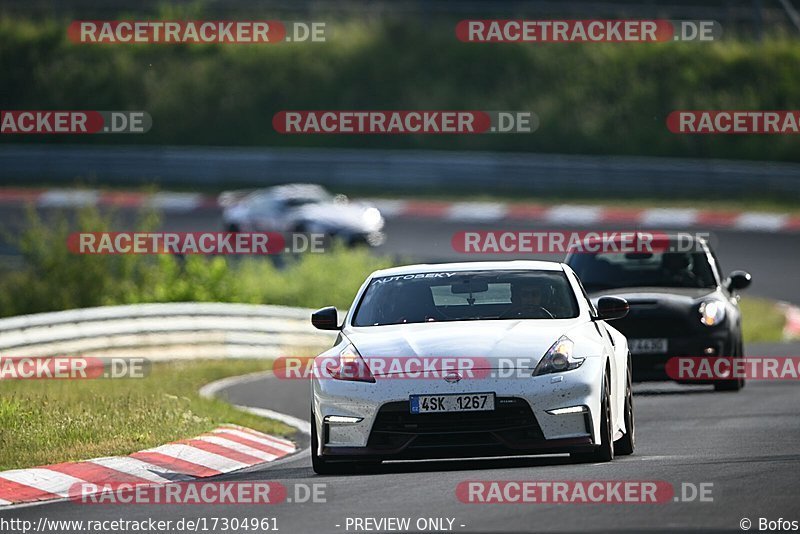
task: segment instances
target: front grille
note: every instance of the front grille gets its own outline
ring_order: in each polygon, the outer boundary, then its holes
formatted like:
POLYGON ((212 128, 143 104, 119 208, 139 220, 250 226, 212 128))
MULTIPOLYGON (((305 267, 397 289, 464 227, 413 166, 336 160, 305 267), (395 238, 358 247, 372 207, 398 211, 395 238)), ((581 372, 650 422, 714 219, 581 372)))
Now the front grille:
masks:
POLYGON ((388 403, 381 407, 374 423, 368 446, 376 449, 421 448, 497 445, 512 447, 543 441, 544 437, 540 427, 528 403, 523 398, 496 398, 495 411, 418 414, 410 414, 409 401, 404 401, 388 403))
POLYGON ((624 335, 629 338, 663 338, 684 337, 691 334, 694 330, 685 317, 680 318, 672 317, 660 317, 655 316, 631 316, 622 318, 614 321, 613 326, 619 330, 624 335))

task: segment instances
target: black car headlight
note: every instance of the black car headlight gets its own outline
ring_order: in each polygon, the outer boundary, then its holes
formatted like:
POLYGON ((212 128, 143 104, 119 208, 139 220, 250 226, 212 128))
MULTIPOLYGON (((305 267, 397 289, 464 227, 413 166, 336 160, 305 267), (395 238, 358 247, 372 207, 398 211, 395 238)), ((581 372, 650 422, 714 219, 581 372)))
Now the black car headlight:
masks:
POLYGON ((715 326, 720 324, 724 321, 726 314, 725 304, 717 300, 709 300, 701 303, 699 308, 700 320, 701 323, 707 326, 715 326))

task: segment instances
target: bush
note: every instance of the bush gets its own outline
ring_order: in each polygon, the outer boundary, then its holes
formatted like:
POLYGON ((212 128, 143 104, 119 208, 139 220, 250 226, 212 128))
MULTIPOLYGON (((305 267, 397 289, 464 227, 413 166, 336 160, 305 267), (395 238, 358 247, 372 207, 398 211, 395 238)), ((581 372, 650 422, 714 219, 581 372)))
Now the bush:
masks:
MULTIPOLYGON (((150 112, 154 129, 142 136, 87 136, 78 142, 197 145, 314 146, 509 150, 534 152, 708 157, 800 161, 794 136, 695 136, 670 134, 664 118, 674 109, 794 109, 800 80, 800 41, 776 36, 757 44, 727 35, 717 43, 583 44, 476 44, 457 41, 453 21, 329 20, 330 35, 327 43, 284 43, 266 46, 186 45, 93 46, 68 43, 65 29, 68 21, 0 18, 0 72, 4 73, 0 109, 136 109, 150 112), (533 110, 542 119, 538 133, 521 135, 439 136, 296 136, 276 134, 270 122, 275 112, 287 109, 395 109, 533 110)), ((51 135, 48 142, 62 142, 66 139, 51 135)), ((21 136, 19 142, 42 142, 21 136)))
MULTIPOLYGON (((69 252, 66 243, 70 231, 109 231, 117 226, 114 213, 103 214, 94 207, 80 210, 73 223, 63 216, 45 222, 33 209, 28 212, 28 225, 17 241, 25 262, 24 270, 5 273, 0 282, 0 317, 95 306, 155 302, 182 302, 186 301, 233 302, 311 307, 331 305, 347 308, 364 279, 372 271, 390 266, 390 260, 373 256, 368 250, 337 248, 325 253, 307 254, 287 259, 280 269, 268 258, 207 257, 192 255, 181 258, 168 255, 80 255, 69 252)), ((158 217, 152 213, 142 215, 136 225, 137 231, 151 231, 158 226, 158 217)))

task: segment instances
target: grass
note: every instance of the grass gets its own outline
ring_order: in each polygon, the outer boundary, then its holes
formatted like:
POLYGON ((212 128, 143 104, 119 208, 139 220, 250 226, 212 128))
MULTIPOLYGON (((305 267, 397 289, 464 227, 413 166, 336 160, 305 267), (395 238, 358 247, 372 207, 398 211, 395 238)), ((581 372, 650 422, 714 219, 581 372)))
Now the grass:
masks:
POLYGON ((0 380, 0 471, 112 455, 123 455, 169 442, 199 435, 225 423, 233 423, 276 435, 289 435, 292 429, 281 423, 241 412, 222 400, 200 398, 198 389, 209 382, 226 377, 266 370, 271 367, 271 360, 201 360, 153 364, 149 375, 142 379, 54 380, 0 380))
POLYGON ((749 297, 741 299, 740 306, 743 316, 743 337, 745 343, 762 342, 781 342, 785 320, 784 312, 779 309, 774 301, 767 299, 749 297))

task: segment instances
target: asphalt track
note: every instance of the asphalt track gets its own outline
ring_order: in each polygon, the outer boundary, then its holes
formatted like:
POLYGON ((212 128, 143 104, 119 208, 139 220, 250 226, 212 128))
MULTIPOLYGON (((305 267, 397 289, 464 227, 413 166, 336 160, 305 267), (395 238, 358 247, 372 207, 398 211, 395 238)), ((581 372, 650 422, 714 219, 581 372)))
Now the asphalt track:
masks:
MULTIPOLYGON (((276 517, 281 533, 356 532, 346 528, 347 518, 410 517, 413 523, 420 518, 452 518, 454 532, 674 532, 678 531, 741 532, 740 522, 744 517, 752 521, 751 531, 759 531, 759 518, 800 520, 800 419, 797 415, 800 393, 797 381, 751 382, 739 393, 716 393, 708 386, 681 386, 668 383, 639 384, 635 389, 637 449, 635 454, 607 464, 570 464, 566 457, 554 456, 514 459, 420 462, 385 465, 374 472, 348 476, 320 477, 313 474, 307 452, 272 466, 224 476, 226 480, 269 480, 284 483, 292 496, 297 485, 325 483, 325 503, 287 503, 271 506, 179 506, 83 505, 61 502, 0 512, 0 518, 48 519, 148 519, 276 517), (661 504, 465 504, 456 499, 456 484, 469 480, 654 480, 670 482, 680 496, 682 484, 712 483, 712 502, 669 502, 661 504)), ((715 232, 715 242, 724 270, 749 269, 755 278, 751 293, 800 303, 800 251, 797 234, 742 233, 715 232)), ((531 228, 520 224, 467 224, 454 222, 397 220, 389 222, 384 250, 410 260, 436 261, 467 258, 452 251, 450 240, 454 232, 466 229, 531 228)), ((238 404, 268 408, 302 418, 308 417, 308 384, 300 381, 282 381, 270 377, 225 389, 221 395, 238 404)), ((219 229, 218 220, 208 214, 169 215, 164 224, 169 231, 219 229)), ((750 355, 798 355, 800 344, 748 346, 750 355)), ((14 217, 13 210, 4 210, 0 224, 14 217)), ((308 439, 299 434, 298 441, 304 446, 308 439)))
MULTIPOLYGON (((508 459, 444 461, 386 464, 377 471, 351 476, 321 477, 313 474, 307 452, 272 466, 225 476, 225 480, 281 482, 292 496, 298 486, 324 483, 325 503, 284 503, 271 506, 219 506, 85 505, 63 502, 0 512, 0 517, 36 520, 43 516, 49 519, 151 519, 276 517, 281 533, 354 532, 345 528, 347 518, 373 517, 454 518, 454 532, 674 532, 679 531, 736 532, 743 517, 758 525, 759 518, 799 520, 800 456, 796 445, 800 439, 800 420, 796 413, 800 392, 796 382, 751 382, 740 393, 716 393, 707 386, 681 386, 665 383, 636 385, 637 449, 634 455, 606 464, 570 464, 567 457, 555 456, 508 459), (683 484, 711 483, 712 502, 668 502, 660 504, 464 504, 455 497, 457 483, 470 480, 566 480, 667 481, 680 493, 683 484)), ((238 404, 268 407, 299 417, 308 415, 308 383, 267 378, 223 391, 223 396, 238 404)), ((771 348, 774 353, 797 352, 798 346, 771 348)), ((749 347, 749 352, 767 353, 769 347, 749 347)))

